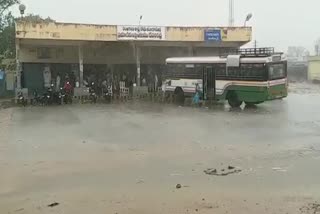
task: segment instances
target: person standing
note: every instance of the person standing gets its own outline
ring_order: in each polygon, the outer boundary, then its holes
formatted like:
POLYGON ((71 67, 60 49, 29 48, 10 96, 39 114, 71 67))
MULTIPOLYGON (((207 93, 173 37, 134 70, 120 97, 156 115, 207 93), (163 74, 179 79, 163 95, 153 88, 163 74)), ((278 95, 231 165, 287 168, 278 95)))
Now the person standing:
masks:
POLYGON ((50 88, 51 86, 51 73, 50 68, 49 66, 45 66, 43 71, 44 85, 45 88, 50 88))
POLYGON ((157 74, 155 74, 154 81, 154 91, 157 92, 158 92, 158 78, 157 74))
POLYGON ((58 72, 56 79, 56 92, 58 92, 60 90, 61 78, 59 73, 58 72))
POLYGON ((200 105, 200 87, 198 83, 197 82, 195 90, 195 94, 194 94, 192 103, 195 105, 198 105, 196 106, 200 105))
POLYGON ((108 84, 106 79, 104 79, 101 84, 102 88, 102 93, 105 94, 107 92, 108 88, 108 84))
POLYGON ((142 86, 147 86, 146 79, 144 76, 142 79, 142 86))
POLYGON ((72 93, 73 88, 70 82, 68 81, 70 80, 67 80, 64 85, 64 89, 67 94, 71 95, 72 93))

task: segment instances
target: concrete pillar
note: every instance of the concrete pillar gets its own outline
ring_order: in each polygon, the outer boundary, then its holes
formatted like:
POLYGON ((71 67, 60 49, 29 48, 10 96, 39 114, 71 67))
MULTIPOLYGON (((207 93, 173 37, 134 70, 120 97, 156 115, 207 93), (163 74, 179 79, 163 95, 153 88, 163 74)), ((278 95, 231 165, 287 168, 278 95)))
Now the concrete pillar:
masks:
POLYGON ((79 81, 80 87, 83 87, 83 71, 84 70, 83 63, 83 49, 82 45, 79 45, 79 81))
POLYGON ((22 85, 21 83, 22 69, 22 65, 20 61, 20 41, 18 38, 16 41, 16 65, 17 63, 16 72, 17 83, 16 87, 17 89, 21 89, 22 85))
POLYGON ((136 58, 137 74, 137 86, 141 86, 141 70, 140 53, 141 55, 140 51, 140 47, 136 45, 135 46, 136 58))
POLYGON ((113 64, 110 65, 111 72, 112 84, 114 80, 113 77, 114 79, 114 75, 115 65, 113 64))

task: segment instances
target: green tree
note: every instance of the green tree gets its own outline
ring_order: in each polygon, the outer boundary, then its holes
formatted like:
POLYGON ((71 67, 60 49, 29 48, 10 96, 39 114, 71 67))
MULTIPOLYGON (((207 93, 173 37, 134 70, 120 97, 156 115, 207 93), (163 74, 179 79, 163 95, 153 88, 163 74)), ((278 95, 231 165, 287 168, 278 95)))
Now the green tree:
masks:
POLYGON ((0 67, 2 64, 3 59, 13 59, 16 57, 15 42, 15 21, 23 21, 35 23, 44 22, 54 22, 54 20, 53 20, 49 17, 45 19, 38 15, 30 14, 21 18, 15 18, 9 10, 9 8, 19 3, 19 0, 0 0, 0 67))
POLYGON ((51 17, 43 18, 41 16, 33 14, 29 14, 21 18, 17 18, 16 20, 18 21, 22 21, 32 23, 45 23, 54 22, 56 21, 50 18, 51 17))
POLYGON ((14 58, 15 56, 15 23, 14 18, 11 12, 9 12, 9 8, 19 3, 19 0, 0 0, 0 63, 2 66, 2 60, 6 58, 14 58))
POLYGON ((13 6, 19 3, 19 0, 0 0, 0 15, 1 19, 2 17, 6 12, 7 14, 8 9, 13 6))
POLYGON ((15 56, 15 22, 14 18, 11 13, 9 13, 4 16, 0 18, 2 18, 0 22, 1 22, 0 27, 0 57, 3 58, 14 58, 15 56))

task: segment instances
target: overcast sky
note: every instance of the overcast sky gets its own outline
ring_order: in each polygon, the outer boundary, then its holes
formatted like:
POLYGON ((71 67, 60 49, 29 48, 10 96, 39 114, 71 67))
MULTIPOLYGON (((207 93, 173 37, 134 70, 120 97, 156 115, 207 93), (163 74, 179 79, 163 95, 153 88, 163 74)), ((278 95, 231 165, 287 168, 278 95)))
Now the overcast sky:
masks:
MULTIPOLYGON (((228 0, 124 0, 21 0, 27 7, 27 13, 39 14, 44 17, 49 16, 57 21, 62 22, 90 23, 99 24, 138 24, 139 14, 143 15, 143 19, 142 24, 149 25, 220 26, 228 26, 228 0)), ((320 15, 319 17, 320 4, 320 0, 235 0, 235 21, 236 25, 243 25, 246 14, 250 12, 254 15, 249 25, 253 27, 254 33, 254 37, 257 41, 258 46, 274 46, 279 50, 286 51, 288 46, 306 46, 313 54, 313 46, 315 41, 320 35, 320 15)), ((12 9, 18 15, 18 7, 12 9)))

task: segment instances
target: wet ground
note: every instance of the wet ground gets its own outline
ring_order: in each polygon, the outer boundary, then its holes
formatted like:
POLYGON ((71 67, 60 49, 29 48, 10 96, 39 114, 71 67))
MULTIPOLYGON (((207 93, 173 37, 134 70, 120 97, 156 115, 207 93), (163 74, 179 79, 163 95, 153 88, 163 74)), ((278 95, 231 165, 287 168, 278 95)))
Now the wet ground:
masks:
POLYGON ((80 214, 95 213, 128 214, 171 213, 175 214, 194 213, 320 213, 320 169, 320 90, 307 90, 302 86, 292 87, 290 96, 286 99, 263 104, 256 108, 231 110, 222 104, 207 108, 178 107, 169 105, 159 105, 147 103, 135 103, 104 105, 78 105, 55 107, 43 107, 9 108, 0 110, 0 213, 23 213, 27 214, 48 213, 75 213, 80 214), (235 167, 236 173, 229 173, 229 166, 235 167))

